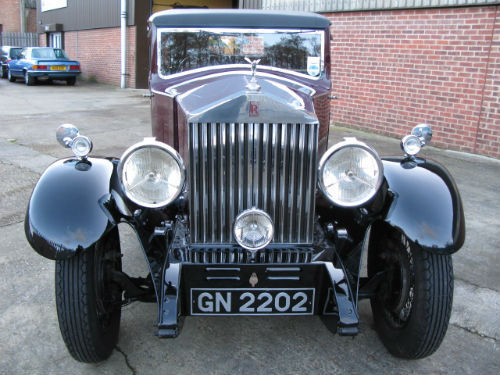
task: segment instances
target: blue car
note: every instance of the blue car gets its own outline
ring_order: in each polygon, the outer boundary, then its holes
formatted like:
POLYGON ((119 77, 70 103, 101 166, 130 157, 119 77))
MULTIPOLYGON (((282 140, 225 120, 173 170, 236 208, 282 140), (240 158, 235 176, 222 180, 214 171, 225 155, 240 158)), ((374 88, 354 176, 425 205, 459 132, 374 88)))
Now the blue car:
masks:
POLYGON ((79 61, 69 60, 63 49, 48 47, 27 47, 22 49, 18 59, 13 60, 8 63, 8 78, 10 82, 14 82, 18 78, 23 78, 27 86, 34 85, 38 79, 53 80, 65 80, 68 86, 74 85, 76 81, 76 77, 81 73, 79 61))

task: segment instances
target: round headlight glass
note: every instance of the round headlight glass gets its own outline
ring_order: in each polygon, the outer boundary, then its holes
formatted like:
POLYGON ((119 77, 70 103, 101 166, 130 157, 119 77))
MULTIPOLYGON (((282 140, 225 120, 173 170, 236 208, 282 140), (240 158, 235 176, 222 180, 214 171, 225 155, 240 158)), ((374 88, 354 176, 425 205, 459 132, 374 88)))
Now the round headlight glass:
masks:
POLYGON ((383 177, 382 164, 380 159, 376 152, 365 144, 354 139, 342 142, 332 147, 323 157, 320 162, 319 175, 319 184, 321 189, 328 199, 337 205, 345 207, 354 207, 362 205, 370 200, 376 193, 380 187, 383 177))
POLYGON ((236 240, 239 245, 246 249, 253 250, 258 250, 263 248, 269 244, 273 237, 274 230, 272 221, 269 215, 262 210, 254 209, 250 209, 242 212, 236 217, 234 225, 234 235, 236 240))
POLYGON ((145 141, 133 146, 127 150, 121 160, 119 168, 119 173, 123 188, 128 198, 139 205, 151 208, 157 208, 166 206, 177 198, 182 191, 185 179, 185 172, 182 160, 175 150, 165 144, 155 141, 145 141))

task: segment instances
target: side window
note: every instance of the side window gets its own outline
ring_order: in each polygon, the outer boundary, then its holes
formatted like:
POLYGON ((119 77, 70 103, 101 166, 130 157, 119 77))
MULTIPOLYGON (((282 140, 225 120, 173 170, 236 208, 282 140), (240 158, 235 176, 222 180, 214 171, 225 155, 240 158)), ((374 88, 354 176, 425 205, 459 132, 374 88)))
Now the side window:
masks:
POLYGON ((10 50, 10 57, 13 59, 18 59, 20 56, 20 54, 22 50, 17 48, 15 48, 10 50))

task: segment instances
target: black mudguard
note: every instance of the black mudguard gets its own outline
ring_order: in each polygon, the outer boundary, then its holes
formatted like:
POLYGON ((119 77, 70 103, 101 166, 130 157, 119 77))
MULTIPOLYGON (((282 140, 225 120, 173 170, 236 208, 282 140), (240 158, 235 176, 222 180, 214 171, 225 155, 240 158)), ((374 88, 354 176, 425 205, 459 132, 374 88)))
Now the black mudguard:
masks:
POLYGON ((110 202, 111 181, 114 170, 114 165, 109 159, 91 158, 80 160, 72 158, 59 160, 52 164, 43 174, 34 189, 29 203, 25 220, 25 231, 28 241, 35 251, 41 255, 52 260, 67 259, 75 254, 92 246, 106 233, 117 224, 108 209, 110 202))
POLYGON ((392 193, 393 198, 384 221, 391 226, 400 230, 412 241, 416 243, 426 250, 444 254, 451 254, 459 250, 465 241, 465 221, 462 202, 459 192, 455 183, 449 172, 442 166, 432 161, 421 159, 410 160, 406 159, 389 158, 383 160, 385 178, 392 193))

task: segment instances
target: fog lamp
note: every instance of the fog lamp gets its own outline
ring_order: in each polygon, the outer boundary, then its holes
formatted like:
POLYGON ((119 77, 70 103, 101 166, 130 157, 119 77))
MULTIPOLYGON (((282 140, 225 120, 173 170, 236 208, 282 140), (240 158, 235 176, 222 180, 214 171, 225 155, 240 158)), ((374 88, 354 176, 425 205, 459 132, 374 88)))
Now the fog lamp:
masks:
POLYGON ((234 235, 238 244, 244 248, 250 250, 258 250, 263 248, 269 244, 273 238, 274 229, 272 221, 269 215, 263 211, 258 209, 252 208, 242 212, 236 217, 234 225, 234 235))

